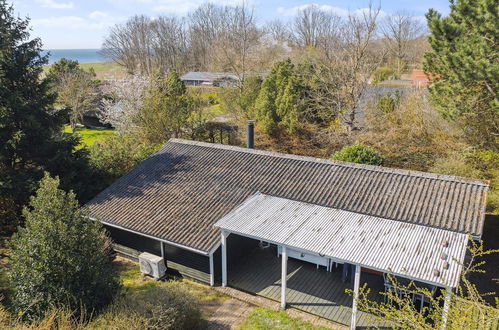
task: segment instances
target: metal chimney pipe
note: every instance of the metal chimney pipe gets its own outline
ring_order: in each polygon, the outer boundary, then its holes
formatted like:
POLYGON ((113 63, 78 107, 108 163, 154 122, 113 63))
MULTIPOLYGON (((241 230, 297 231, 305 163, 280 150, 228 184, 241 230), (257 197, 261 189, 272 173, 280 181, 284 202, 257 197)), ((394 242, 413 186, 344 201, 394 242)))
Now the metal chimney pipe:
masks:
POLYGON ((254 120, 248 120, 247 123, 247 148, 252 149, 254 148, 254 120))

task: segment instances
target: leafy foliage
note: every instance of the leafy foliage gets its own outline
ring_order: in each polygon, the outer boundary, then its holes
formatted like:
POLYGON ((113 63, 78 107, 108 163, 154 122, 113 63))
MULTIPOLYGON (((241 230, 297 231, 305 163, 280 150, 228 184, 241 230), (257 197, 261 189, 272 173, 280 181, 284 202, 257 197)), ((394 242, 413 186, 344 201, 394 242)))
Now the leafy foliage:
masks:
MULTIPOLYGON (((29 40, 29 20, 14 17, 12 8, 4 0, 0 0, 0 171, 0 203, 9 208, 1 211, 5 215, 19 214, 21 207, 35 189, 45 170, 60 176, 63 187, 71 186, 78 193, 80 198, 85 199, 91 194, 91 187, 81 179, 89 177, 85 150, 74 151, 79 142, 77 137, 62 134, 63 119, 60 113, 54 113, 52 106, 55 99, 48 81, 40 79, 43 65, 47 63, 47 57, 41 56, 41 41, 37 39, 29 40)), ((1 217, 2 230, 11 230, 16 223, 16 217, 1 217)))
POLYGON ((65 72, 59 76, 56 88, 57 94, 58 92, 57 102, 65 107, 69 112, 69 120, 73 133, 76 128, 77 124, 82 122, 84 114, 89 111, 96 110, 98 106, 97 104, 98 94, 97 83, 93 78, 94 76, 82 70, 74 71, 65 72))
POLYGON ((474 145, 487 148, 499 148, 499 51, 497 46, 499 42, 499 29, 497 23, 499 19, 499 9, 495 0, 459 0, 451 3, 451 13, 445 17, 432 9, 426 15, 431 33, 429 41, 433 50, 425 55, 424 69, 433 76, 434 83, 430 90, 433 101, 440 111, 447 116, 458 120, 463 124, 468 140, 474 145))
POLYGON ((396 77, 395 75, 396 73, 395 69, 394 69, 390 67, 383 66, 378 68, 374 72, 371 79, 371 84, 376 85, 380 82, 396 77))
POLYGON ((102 185, 106 186, 112 183, 127 172, 138 163, 145 159, 157 149, 157 147, 139 142, 128 136, 113 135, 101 141, 97 142, 89 148, 90 152, 90 164, 99 172, 103 174, 104 179, 102 185))
POLYGON ((50 65, 50 66, 46 75, 46 79, 55 84, 58 84, 63 75, 70 73, 89 73, 90 75, 95 77, 95 73, 94 73, 92 68, 87 72, 80 66, 78 61, 64 58, 61 58, 60 60, 50 65))
POLYGON ((224 111, 224 112, 233 114, 236 119, 241 120, 255 119, 255 103, 260 91, 262 84, 261 78, 256 76, 250 76, 244 80, 242 88, 234 87, 230 87, 222 88, 220 93, 221 105, 224 111))
POLYGON ((378 110, 379 110, 385 113, 390 113, 394 111, 399 106, 400 102, 400 94, 398 90, 397 90, 392 94, 394 95, 386 95, 381 97, 378 101, 377 106, 378 110))
MULTIPOLYGON (((446 321, 443 304, 445 299, 445 292, 440 292, 434 298, 429 290, 418 286, 414 281, 407 284, 398 283, 395 277, 388 275, 394 288, 419 293, 425 295, 431 304, 432 308, 425 306, 421 312, 415 306, 411 295, 398 295, 396 290, 382 293, 390 303, 373 301, 369 298, 370 289, 365 285, 359 291, 358 307, 362 310, 372 314, 383 321, 389 323, 393 329, 409 329, 428 330, 441 328, 452 329, 495 329, 499 323, 499 300, 494 306, 487 303, 483 294, 479 293, 476 287, 468 278, 470 274, 483 272, 481 267, 485 263, 481 261, 475 262, 485 256, 498 253, 499 250, 484 250, 483 242, 477 243, 471 239, 468 248, 471 262, 463 266, 461 277, 461 286, 451 294, 450 306, 446 321)), ((352 290, 347 291, 352 295, 352 290)))
POLYGON ((300 112, 304 109, 304 105, 301 101, 304 99, 305 87, 298 75, 295 68, 290 59, 276 63, 269 74, 263 82, 255 106, 258 123, 267 134, 275 134, 278 127, 282 127, 291 133, 296 131, 299 125, 300 112))
POLYGON ((101 308, 110 303, 120 286, 116 271, 112 267, 109 252, 110 242, 100 223, 86 218, 72 192, 67 193, 59 189, 59 180, 46 175, 42 180, 35 196, 31 198, 30 207, 23 210, 23 215, 26 220, 26 227, 22 228, 12 237, 10 244, 12 251, 10 277, 13 292, 12 300, 15 310, 26 319, 42 317, 53 308, 63 306, 75 311, 92 311, 101 308))
POLYGON ((139 111, 136 118, 136 123, 140 134, 148 141, 154 144, 163 142, 172 136, 178 137, 183 133, 183 129, 188 125, 191 114, 194 108, 194 103, 192 99, 188 94, 185 86, 176 72, 171 72, 163 79, 158 72, 152 78, 150 89, 146 92, 142 108, 139 111))
POLYGON ((331 159, 336 160, 371 165, 382 165, 384 161, 384 157, 380 155, 377 151, 372 148, 361 143, 357 143, 345 147, 339 151, 332 155, 331 159))

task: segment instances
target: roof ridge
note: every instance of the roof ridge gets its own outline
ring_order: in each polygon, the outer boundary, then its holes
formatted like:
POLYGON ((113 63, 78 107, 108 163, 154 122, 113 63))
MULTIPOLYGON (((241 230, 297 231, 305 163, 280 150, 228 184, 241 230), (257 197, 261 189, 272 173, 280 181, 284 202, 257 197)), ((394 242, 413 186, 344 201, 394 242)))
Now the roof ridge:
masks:
POLYGON ((169 143, 177 143, 217 149, 221 149, 263 155, 284 158, 334 165, 351 168, 355 168, 379 172, 390 173, 408 176, 412 176, 445 181, 457 182, 467 184, 471 184, 489 187, 489 184, 483 180, 471 178, 433 173, 395 168, 346 162, 322 158, 282 153, 271 151, 252 149, 236 146, 205 142, 181 139, 175 138, 171 138, 165 145, 165 146, 169 143))

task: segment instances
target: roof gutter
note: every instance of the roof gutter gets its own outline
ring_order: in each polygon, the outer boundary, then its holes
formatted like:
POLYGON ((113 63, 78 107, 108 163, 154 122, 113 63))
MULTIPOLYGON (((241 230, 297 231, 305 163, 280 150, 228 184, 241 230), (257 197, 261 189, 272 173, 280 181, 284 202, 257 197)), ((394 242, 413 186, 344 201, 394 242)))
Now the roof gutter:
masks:
POLYGON ((167 244, 187 250, 199 254, 206 256, 209 256, 210 252, 207 252, 183 245, 169 241, 156 237, 139 232, 108 222, 107 221, 99 220, 96 218, 89 216, 85 216, 88 218, 94 221, 98 221, 104 224, 105 225, 129 232, 162 242, 166 244, 167 244))

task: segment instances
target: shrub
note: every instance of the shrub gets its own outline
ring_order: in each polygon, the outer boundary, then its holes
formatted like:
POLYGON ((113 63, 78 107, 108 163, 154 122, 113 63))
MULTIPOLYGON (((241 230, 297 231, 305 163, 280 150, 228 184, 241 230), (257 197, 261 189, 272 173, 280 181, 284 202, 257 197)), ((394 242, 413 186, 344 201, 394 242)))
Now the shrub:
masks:
POLYGON ((68 310, 75 311, 75 315, 80 315, 100 309, 110 302, 120 286, 118 275, 110 262, 108 254, 109 241, 100 223, 87 218, 77 202, 73 192, 67 193, 59 189, 59 180, 45 174, 36 193, 31 199, 30 208, 24 207, 23 214, 26 220, 26 226, 13 236, 10 242, 12 252, 10 264, 10 281, 12 289, 12 304, 15 311, 24 319, 39 319, 54 308, 64 307, 68 310))
POLYGON ((372 80, 372 84, 376 86, 379 82, 387 80, 391 78, 395 78, 395 70, 392 68, 383 66, 376 69, 377 70, 373 73, 372 80))
POLYGON ((97 328, 136 329, 140 328, 155 329, 200 329, 202 320, 197 299, 187 290, 176 282, 170 282, 158 285, 154 285, 154 289, 144 289, 134 292, 130 292, 116 300, 109 308, 90 324, 89 328, 97 328))
POLYGON ((354 143, 353 145, 347 146, 343 148, 339 151, 333 154, 331 158, 334 160, 364 164, 373 165, 382 165, 384 161, 384 157, 372 148, 361 143, 354 143))
POLYGON ((113 135, 105 140, 95 143, 93 146, 89 147, 90 153, 90 162, 92 166, 106 177, 104 184, 107 186, 123 175, 140 162, 146 158, 155 151, 158 147, 136 142, 133 138, 119 135, 113 135))

